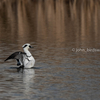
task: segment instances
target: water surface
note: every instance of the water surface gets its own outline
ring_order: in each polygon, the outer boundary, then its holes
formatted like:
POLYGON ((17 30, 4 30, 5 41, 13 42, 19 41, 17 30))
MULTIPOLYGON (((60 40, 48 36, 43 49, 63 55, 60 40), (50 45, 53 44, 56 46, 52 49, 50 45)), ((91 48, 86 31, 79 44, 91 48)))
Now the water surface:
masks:
POLYGON ((94 1, 94 0, 79 0, 20 0, 1 0, 0 3, 0 99, 5 100, 64 100, 99 100, 100 98, 100 39, 100 34, 99 36, 100 28, 100 12, 99 14, 100 5, 99 0, 94 1), (16 61, 12 60, 5 62, 4 61, 9 55, 16 51, 22 51, 22 45, 25 43, 30 43, 34 48, 30 50, 36 61, 35 67, 37 67, 37 69, 25 69, 23 73, 18 73, 16 69, 16 61), (34 71, 35 70, 35 74, 34 71))

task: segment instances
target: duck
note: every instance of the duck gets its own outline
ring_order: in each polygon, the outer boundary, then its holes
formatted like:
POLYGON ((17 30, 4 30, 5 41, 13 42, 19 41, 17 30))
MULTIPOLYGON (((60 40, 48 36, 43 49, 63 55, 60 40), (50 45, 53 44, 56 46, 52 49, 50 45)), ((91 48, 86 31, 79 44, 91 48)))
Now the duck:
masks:
POLYGON ((24 44, 22 47, 24 52, 20 51, 15 52, 10 55, 7 59, 4 60, 6 61, 11 59, 15 59, 17 62, 17 66, 20 66, 16 69, 20 70, 18 69, 23 68, 21 69, 26 68, 33 68, 35 64, 35 60, 31 53, 30 54, 29 48, 34 48, 28 43, 24 44))

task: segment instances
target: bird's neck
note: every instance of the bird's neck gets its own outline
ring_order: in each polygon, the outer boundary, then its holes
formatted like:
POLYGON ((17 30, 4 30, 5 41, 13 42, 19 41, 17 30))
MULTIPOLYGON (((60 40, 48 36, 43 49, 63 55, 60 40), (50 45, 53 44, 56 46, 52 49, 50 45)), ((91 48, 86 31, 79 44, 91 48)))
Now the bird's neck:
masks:
POLYGON ((31 54, 28 49, 25 48, 24 51, 25 52, 27 56, 31 56, 31 54))

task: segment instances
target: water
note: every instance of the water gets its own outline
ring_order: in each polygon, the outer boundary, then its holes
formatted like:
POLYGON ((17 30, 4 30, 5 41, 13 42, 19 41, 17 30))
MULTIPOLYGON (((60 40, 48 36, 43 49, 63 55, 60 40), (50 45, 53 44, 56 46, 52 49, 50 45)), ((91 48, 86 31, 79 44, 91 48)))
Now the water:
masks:
POLYGON ((10 1, 5 0, 1 0, 0 3, 0 99, 3 100, 62 100, 100 100, 100 41, 100 34, 99 36, 100 28, 100 12, 99 14, 100 5, 99 0, 94 1, 94 0, 64 0, 8 0, 10 1), (25 69, 23 73, 18 73, 16 69, 16 61, 12 60, 5 62, 4 61, 9 55, 16 51, 22 51, 22 45, 25 43, 30 43, 34 48, 30 50, 32 54, 36 60, 36 64, 35 65, 36 69, 25 69))

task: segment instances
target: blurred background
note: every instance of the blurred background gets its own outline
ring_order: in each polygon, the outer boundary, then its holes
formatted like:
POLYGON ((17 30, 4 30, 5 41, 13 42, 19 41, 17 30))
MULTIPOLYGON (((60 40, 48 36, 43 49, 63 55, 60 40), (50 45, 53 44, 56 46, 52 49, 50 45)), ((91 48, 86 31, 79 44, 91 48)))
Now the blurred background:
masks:
POLYGON ((64 100, 100 100, 100 59, 100 18, 100 0, 0 0, 0 99, 5 100, 64 100), (35 75, 32 74, 32 70, 30 71, 26 71, 23 73, 18 73, 16 69, 11 69, 16 67, 16 62, 13 60, 6 62, 3 61, 11 54, 16 51, 22 51, 22 45, 26 43, 30 43, 34 48, 30 50, 36 61, 35 67, 38 67, 35 70, 35 75), (87 51, 88 48, 91 51, 87 51))

